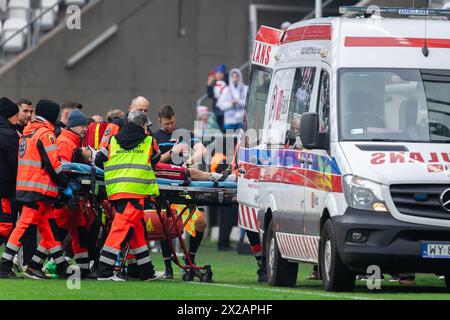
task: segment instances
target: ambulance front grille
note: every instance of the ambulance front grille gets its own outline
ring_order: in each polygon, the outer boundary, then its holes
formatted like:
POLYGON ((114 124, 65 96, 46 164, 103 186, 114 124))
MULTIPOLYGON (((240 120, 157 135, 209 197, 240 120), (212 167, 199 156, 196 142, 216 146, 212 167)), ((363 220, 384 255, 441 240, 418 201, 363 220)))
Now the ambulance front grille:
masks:
POLYGON ((450 220, 450 213, 444 209, 441 203, 441 196, 446 190, 450 189, 450 185, 420 184, 409 185, 405 184, 406 185, 392 185, 390 189, 392 199, 398 211, 403 214, 413 216, 437 219, 450 220))

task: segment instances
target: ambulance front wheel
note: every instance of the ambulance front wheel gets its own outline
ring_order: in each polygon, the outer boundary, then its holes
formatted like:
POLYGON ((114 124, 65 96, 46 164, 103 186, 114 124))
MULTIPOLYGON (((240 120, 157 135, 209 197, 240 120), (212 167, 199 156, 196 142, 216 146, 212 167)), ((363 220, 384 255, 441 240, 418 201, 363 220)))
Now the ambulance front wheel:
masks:
POLYGON ((321 277, 325 291, 344 292, 354 291, 356 275, 351 271, 347 267, 340 258, 337 246, 336 235, 334 226, 331 220, 327 220, 323 228, 320 242, 319 259, 321 277))
POLYGON ((268 283, 273 286, 288 287, 293 287, 297 284, 298 267, 299 267, 298 263, 289 262, 281 257, 276 239, 275 232, 274 224, 272 220, 269 226, 267 239, 266 252, 266 263, 267 267, 268 283))

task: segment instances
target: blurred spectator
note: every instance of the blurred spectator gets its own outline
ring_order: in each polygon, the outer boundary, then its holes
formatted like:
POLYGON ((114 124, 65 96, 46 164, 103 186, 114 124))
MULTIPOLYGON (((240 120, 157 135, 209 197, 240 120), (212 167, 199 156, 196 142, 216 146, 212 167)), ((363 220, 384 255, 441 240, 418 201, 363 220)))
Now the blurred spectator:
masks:
POLYGON ((63 103, 61 107, 62 108, 68 107, 67 108, 82 110, 83 109, 83 105, 81 103, 73 101, 68 101, 64 103, 63 103))
POLYGON ((248 86, 243 83, 242 74, 239 69, 232 69, 230 73, 230 84, 224 89, 217 102, 217 106, 224 112, 224 130, 233 129, 231 130, 241 129, 243 126, 243 120, 245 108, 248 86))
POLYGON ((93 115, 89 118, 92 118, 93 119, 95 123, 100 123, 104 122, 104 118, 100 115, 96 114, 93 115))
POLYGON ((194 131, 194 135, 198 137, 214 133, 211 131, 216 130, 220 130, 219 126, 217 122, 215 114, 209 111, 207 106, 201 106, 197 107, 197 122, 194 131))
POLYGON ((281 28, 281 29, 283 32, 287 31, 287 30, 292 24, 288 21, 286 21, 282 23, 281 28))
POLYGON ((22 134, 25 127, 32 119, 34 115, 34 107, 31 101, 27 99, 21 99, 16 102, 19 108, 19 112, 18 116, 17 123, 14 128, 22 134))
POLYGON ((62 129, 67 128, 68 119, 70 115, 73 111, 77 109, 78 104, 73 102, 67 102, 61 105, 61 107, 60 120, 56 122, 55 129, 55 134, 58 138, 61 133, 62 129))
POLYGON ((116 110, 109 111, 107 114, 107 122, 111 123, 115 120, 120 119, 124 119, 125 117, 125 112, 122 111, 118 109, 114 109, 116 110))
POLYGON ((217 103, 218 99, 227 85, 228 80, 227 75, 227 69, 226 65, 222 64, 215 68, 209 75, 207 85, 207 93, 209 98, 212 99, 213 112, 216 116, 217 122, 221 130, 223 130, 224 118, 223 111, 217 107, 217 103))

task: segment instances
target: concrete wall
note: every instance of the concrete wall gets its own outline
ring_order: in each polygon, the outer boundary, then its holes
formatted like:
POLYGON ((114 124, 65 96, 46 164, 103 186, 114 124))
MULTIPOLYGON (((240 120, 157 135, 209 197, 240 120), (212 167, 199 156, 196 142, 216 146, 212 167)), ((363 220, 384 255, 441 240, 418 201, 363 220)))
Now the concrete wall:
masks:
MULTIPOLYGON (((62 24, 43 39, 37 47, 25 53, 18 59, 0 70, 0 94, 13 98, 25 97, 35 101, 46 96, 60 102, 67 100, 81 101, 85 106, 87 114, 98 113, 103 114, 112 108, 126 109, 132 97, 142 95, 150 98, 152 103, 152 120, 156 122, 156 111, 159 105, 167 103, 175 106, 181 126, 191 127, 195 117, 194 106, 196 101, 204 92, 207 74, 211 68, 222 62, 231 67, 239 66, 246 62, 248 57, 249 9, 250 0, 104 0, 92 0, 82 15, 82 30, 70 31, 62 24), (66 69, 66 61, 113 24, 119 24, 119 32, 73 68, 66 69), (186 32, 185 36, 179 36, 179 22, 186 32), (179 6, 181 2, 181 14, 179 18, 179 6)), ((257 1, 263 3, 291 4, 296 1, 257 1)))
MULTIPOLYGON (((91 0, 82 15, 82 30, 69 31, 63 23, 44 38, 37 47, 22 54, 19 58, 0 69, 0 94, 15 99, 23 97, 36 101, 45 97, 61 102, 75 100, 84 103, 87 115, 95 113, 104 114, 112 108, 127 109, 132 98, 140 94, 148 97, 152 103, 151 119, 157 123, 156 112, 160 104, 172 104, 176 109, 181 127, 192 127, 195 116, 195 103, 205 90, 207 76, 211 68, 220 63, 226 63, 230 68, 245 64, 249 55, 249 4, 263 4, 301 6, 306 11, 288 16, 292 20, 300 20, 305 14, 314 9, 314 0, 106 0, 91 0), (70 70, 66 68, 67 60, 114 24, 119 26, 118 33, 70 70), (179 34, 180 27, 186 31, 184 37, 179 34)), ((267 12, 260 15, 260 23, 281 24, 285 17, 267 12)), ((324 14, 333 14, 339 4, 354 4, 358 1, 334 0, 332 7, 324 10, 324 14)))

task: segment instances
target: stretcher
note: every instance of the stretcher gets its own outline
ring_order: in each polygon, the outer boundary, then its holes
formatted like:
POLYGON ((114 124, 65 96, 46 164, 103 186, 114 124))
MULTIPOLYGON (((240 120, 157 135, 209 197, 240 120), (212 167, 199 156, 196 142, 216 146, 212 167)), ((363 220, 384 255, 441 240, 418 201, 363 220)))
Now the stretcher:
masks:
MULTIPOLYGON (((148 234, 148 241, 157 240, 167 240, 172 252, 172 259, 176 265, 184 271, 183 280, 192 281, 196 276, 203 282, 212 282, 212 271, 210 265, 196 266, 191 259, 183 237, 185 227, 192 218, 199 206, 237 206, 237 184, 233 182, 185 181, 157 178, 160 195, 149 199, 154 209, 145 211, 145 223, 152 226, 152 231, 147 228, 148 234), (185 257, 186 263, 181 263, 171 240, 179 238, 185 257), (174 205, 183 206, 179 212, 173 209, 174 205)), ((113 214, 106 196, 103 170, 87 165, 67 163, 63 165, 64 171, 69 177, 71 187, 74 192, 74 202, 87 201, 87 205, 98 218, 104 215, 104 218, 99 218, 102 222, 102 229, 108 234, 113 218, 113 214)), ((128 257, 129 246, 123 251, 123 256, 128 257)), ((122 268, 124 268, 126 259, 122 259, 122 268)))

